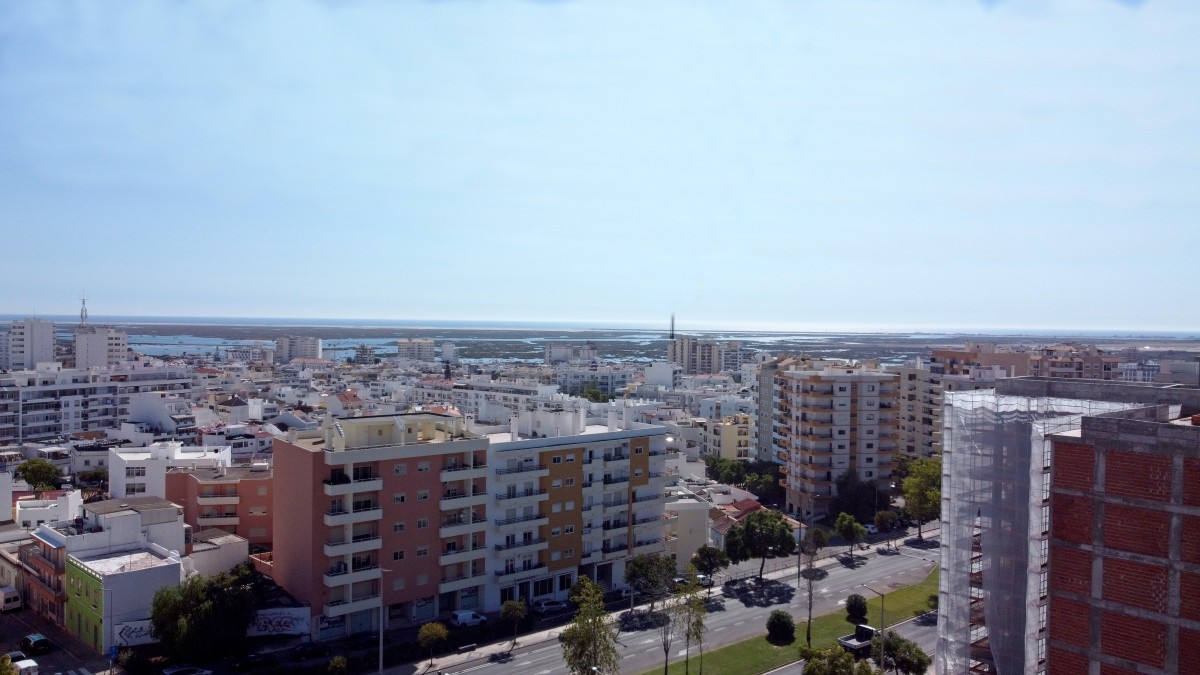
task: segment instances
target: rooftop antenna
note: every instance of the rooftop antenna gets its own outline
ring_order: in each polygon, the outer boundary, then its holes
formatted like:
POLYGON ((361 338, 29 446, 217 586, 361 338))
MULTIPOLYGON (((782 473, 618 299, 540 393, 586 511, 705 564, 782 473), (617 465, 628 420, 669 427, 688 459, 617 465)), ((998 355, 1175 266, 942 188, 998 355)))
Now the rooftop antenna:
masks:
POLYGON ((675 339, 675 317, 674 313, 671 314, 670 329, 670 339, 673 340, 675 339))
POLYGON ((86 298, 84 293, 81 299, 80 322, 81 326, 86 326, 88 322, 88 312, 86 306, 86 298))

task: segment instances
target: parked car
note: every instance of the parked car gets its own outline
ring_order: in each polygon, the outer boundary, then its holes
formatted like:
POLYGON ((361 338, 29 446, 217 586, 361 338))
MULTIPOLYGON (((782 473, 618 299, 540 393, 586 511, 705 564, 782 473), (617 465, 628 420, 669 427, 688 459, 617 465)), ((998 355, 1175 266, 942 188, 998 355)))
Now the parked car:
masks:
POLYGON ((162 670, 162 675, 213 675, 213 671, 185 664, 170 666, 162 670))
POLYGON ((568 606, 563 602, 558 600, 545 599, 532 602, 532 609, 535 613, 540 614, 562 613, 568 611, 568 606))
POLYGON ((29 657, 23 652, 18 650, 14 650, 7 653, 12 663, 25 660, 29 657))
POLYGON ((877 527, 873 524, 866 524, 864 526, 868 534, 873 535, 878 533, 877 527))
POLYGON ((253 653, 238 659, 231 664, 231 668, 235 671, 242 672, 250 671, 258 668, 275 665, 277 661, 275 654, 265 653, 253 653))
POLYGON ((53 645, 47 637, 40 633, 35 633, 23 637, 20 644, 20 650, 28 655, 34 655, 43 654, 53 649, 53 645))
POLYGON ((311 642, 307 642, 296 646, 292 650, 293 658, 300 660, 323 656, 327 656, 332 652, 329 646, 321 643, 311 642))
POLYGON ((452 612, 450 622, 452 626, 459 627, 466 627, 483 625, 487 623, 487 618, 475 612, 467 610, 461 610, 452 612))
POLYGON ((714 581, 710 576, 702 574, 696 574, 696 580, 697 584, 703 587, 709 587, 714 585, 714 581))
POLYGON ((618 595, 618 599, 627 601, 631 598, 637 598, 641 596, 641 592, 634 589, 627 588, 619 591, 618 595))

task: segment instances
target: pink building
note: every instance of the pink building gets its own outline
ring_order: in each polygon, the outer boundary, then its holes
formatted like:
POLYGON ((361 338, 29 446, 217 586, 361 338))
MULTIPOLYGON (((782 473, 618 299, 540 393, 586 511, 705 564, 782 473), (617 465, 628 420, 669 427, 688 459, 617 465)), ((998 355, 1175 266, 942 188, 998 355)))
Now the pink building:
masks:
POLYGON ((184 522, 197 532, 208 528, 219 528, 247 539, 253 545, 270 545, 273 540, 273 475, 269 466, 265 463, 246 466, 204 468, 172 467, 165 474, 165 494, 167 499, 182 506, 184 511, 184 522))

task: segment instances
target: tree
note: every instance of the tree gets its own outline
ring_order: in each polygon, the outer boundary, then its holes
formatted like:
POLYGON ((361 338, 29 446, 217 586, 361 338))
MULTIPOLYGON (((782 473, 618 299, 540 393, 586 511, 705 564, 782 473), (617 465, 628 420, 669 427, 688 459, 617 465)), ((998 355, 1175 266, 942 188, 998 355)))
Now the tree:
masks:
POLYGON ((846 598, 845 606, 848 616, 848 620, 856 624, 862 623, 866 618, 868 610, 868 606, 866 598, 859 594, 852 594, 846 598))
POLYGON ((434 651, 437 644, 444 641, 449 638, 449 633, 446 627, 440 622, 427 622, 422 625, 418 632, 418 641, 422 649, 428 649, 430 656, 430 667, 433 663, 434 651))
POLYGON ((568 670, 574 675, 617 675, 620 670, 620 660, 617 650, 617 629, 604 607, 602 589, 585 577, 580 577, 570 598, 580 607, 571 622, 561 635, 561 647, 568 670))
POLYGON ((892 543, 892 532, 897 529, 898 521, 898 516, 894 511, 888 510, 881 510, 875 514, 874 523, 879 532, 885 534, 885 542, 890 549, 892 543))
POLYGON ((8 654, 0 655, 0 675, 18 675, 17 670, 10 657, 8 654))
POLYGON ((37 458, 28 460, 22 463, 17 467, 17 471, 27 483, 39 492, 55 489, 61 476, 59 469, 52 463, 44 459, 37 458))
POLYGON ((789 643, 794 640, 795 628, 794 619, 789 613, 781 610, 775 610, 770 613, 766 624, 769 640, 775 643, 789 643))
POLYGON ((847 471, 839 476, 835 481, 836 495, 831 502, 829 509, 830 513, 847 512, 860 521, 868 521, 876 511, 891 504, 890 496, 877 489, 874 484, 861 480, 855 471, 847 471))
POLYGON ((664 617, 657 624, 660 642, 664 653, 664 664, 663 675, 668 675, 671 646, 680 628, 679 618, 679 607, 682 599, 677 594, 663 600, 664 617))
POLYGON ((885 631, 882 637, 878 636, 872 640, 872 657, 884 671, 893 670, 906 675, 919 675, 925 673, 933 661, 931 657, 922 650, 918 644, 901 636, 893 631, 885 631))
POLYGON ((912 518, 918 522, 918 538, 923 540, 922 523, 940 517, 941 499, 942 464, 940 456, 912 461, 909 466, 909 476, 902 482, 902 489, 905 501, 905 511, 912 518))
POLYGON ((527 607, 523 599, 506 600, 502 605, 499 618, 503 621, 511 621, 513 625, 513 648, 515 648, 517 641, 517 634, 520 623, 527 615, 527 607))
MULTIPOLYGON (((692 565, 699 574, 707 575, 711 583, 714 574, 730 565, 730 558, 723 550, 709 545, 705 545, 696 550, 692 557, 692 565)), ((708 594, 711 598, 712 583, 708 587, 708 594)))
POLYGON ((780 512, 766 509, 761 509, 751 513, 739 523, 730 528, 726 535, 726 552, 731 562, 740 562, 755 558, 761 558, 760 569, 757 578, 762 579, 766 556, 773 554, 790 555, 795 549, 796 543, 792 528, 780 512))
POLYGON ((340 655, 331 658, 326 667, 326 672, 330 675, 347 675, 349 671, 348 666, 348 662, 345 656, 340 655))
POLYGON ((656 554, 645 554, 634 557, 625 567, 624 581, 634 589, 649 596, 651 601, 649 611, 653 613, 656 600, 668 593, 676 571, 675 562, 666 555, 656 554))
POLYGON ((210 577, 192 576, 176 587, 166 586, 156 591, 152 599, 151 618, 153 632, 170 651, 187 659, 206 660, 240 652, 246 640, 246 632, 265 593, 266 584, 259 574, 246 565, 241 565, 232 571, 210 577))
POLYGON ((799 650, 800 658, 806 661, 802 671, 802 675, 878 675, 879 671, 874 668, 866 661, 858 661, 847 651, 836 645, 821 649, 815 650, 803 644, 799 650))
MULTIPOLYGON (((696 582, 697 569, 693 563, 685 567, 685 572, 688 582, 680 592, 681 601, 677 608, 679 629, 685 640, 685 675, 690 674, 690 649, 693 641, 700 645, 700 668, 702 673, 703 663, 703 637, 706 630, 705 622, 707 611, 706 602, 700 597, 699 588, 696 582)), ((706 547, 715 551, 720 552, 718 548, 706 547)))
POLYGON ((848 554, 853 561, 853 548, 855 543, 866 535, 866 529, 849 513, 842 512, 837 517, 834 524, 834 529, 848 543, 848 554))
POLYGON ((811 648, 811 636, 812 614, 814 601, 813 594, 813 587, 815 575, 815 560, 819 552, 828 542, 828 536, 825 531, 814 527, 809 527, 801 544, 801 549, 808 558, 806 579, 807 583, 807 603, 808 613, 806 627, 806 644, 811 648))

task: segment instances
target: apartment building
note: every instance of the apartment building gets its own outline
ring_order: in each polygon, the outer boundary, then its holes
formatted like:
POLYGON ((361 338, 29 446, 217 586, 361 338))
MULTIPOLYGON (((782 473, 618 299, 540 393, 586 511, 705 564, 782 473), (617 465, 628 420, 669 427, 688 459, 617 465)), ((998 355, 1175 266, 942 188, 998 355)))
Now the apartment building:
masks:
POLYGON ((826 365, 816 370, 777 370, 774 385, 776 404, 772 434, 783 476, 779 483, 786 489, 787 512, 805 519, 826 515, 831 500, 836 494, 835 482, 844 472, 855 471, 861 480, 885 487, 890 477, 896 442, 896 410, 898 395, 898 375, 853 364, 826 365))
POLYGON ((618 366, 589 364, 583 365, 562 364, 555 367, 555 376, 557 384, 562 391, 572 394, 580 394, 589 388, 594 388, 604 394, 613 395, 620 393, 629 385, 634 374, 631 370, 618 366))
POLYGON ((75 331, 74 338, 75 368, 82 370, 94 368, 102 369, 118 365, 130 359, 127 334, 109 327, 86 325, 79 326, 75 331))
POLYGON ((322 342, 320 338, 299 336, 284 336, 276 339, 275 350, 275 359, 277 363, 287 363, 297 358, 316 359, 322 359, 322 342))
POLYGON ((599 352, 594 342, 588 341, 581 344, 567 343, 556 343, 552 342, 545 345, 544 350, 544 362, 549 365, 564 363, 590 362, 599 358, 599 352))
POLYGON ((0 375, 0 445, 67 437, 75 433, 119 428, 121 422, 129 418, 131 396, 141 392, 171 392, 184 397, 190 395, 191 379, 186 367, 168 366, 157 367, 141 363, 127 363, 103 371, 71 369, 62 369, 57 363, 34 371, 16 371, 0 375))
POLYGON ((109 449, 109 493, 116 498, 151 496, 161 499, 166 498, 167 483, 166 477, 171 468, 188 467, 213 469, 230 466, 232 462, 232 450, 230 446, 187 446, 177 441, 162 441, 143 447, 113 447, 109 449))
POLYGON ((1200 431, 1191 415, 1200 413, 1200 390, 1079 378, 1027 378, 998 379, 994 390, 948 392, 943 468, 938 640, 935 664, 938 673, 990 672, 1057 673, 1112 672, 1170 673, 1196 671, 1200 629, 1199 557, 1192 535, 1200 504, 1188 487, 1189 468, 1200 467, 1200 431))
POLYGON ((581 573, 609 586, 622 578, 624 561, 634 554, 665 551, 663 482, 664 428, 619 419, 615 409, 606 424, 589 420, 586 407, 551 406, 525 411, 504 425, 482 426, 453 414, 415 413, 330 420, 318 433, 292 434, 274 446, 275 478, 293 489, 275 492, 274 550, 259 563, 281 586, 312 607, 316 635, 326 637, 376 628, 381 606, 386 623, 421 622, 460 608, 494 612, 507 598, 563 598, 581 573))
POLYGON ((888 371, 898 375, 898 403, 896 419, 898 436, 897 451, 912 457, 929 457, 940 453, 942 449, 943 393, 947 391, 959 391, 992 388, 996 379, 1004 377, 1007 371, 1003 367, 996 365, 989 367, 961 364, 951 369, 951 373, 939 372, 947 369, 934 367, 937 362, 918 358, 899 366, 889 366, 888 371))
POLYGON ((168 467, 164 475, 165 495, 168 500, 182 507, 184 523, 195 532, 216 528, 238 535, 254 545, 269 545, 273 540, 272 520, 274 483, 272 470, 269 464, 261 462, 244 466, 195 466, 187 463, 168 467))
POLYGON ((756 427, 754 419, 748 414, 738 414, 712 420, 700 419, 697 424, 701 431, 700 440, 701 457, 716 456, 732 460, 750 461, 757 456, 754 438, 756 427))
POLYGON ((2 352, 7 358, 0 363, 0 369, 17 370, 33 370, 41 363, 50 363, 55 361, 55 326, 54 322, 31 318, 12 322, 8 332, 2 338, 7 348, 2 352))
POLYGON ((1121 380, 1120 364, 1123 357, 1106 353, 1093 345, 1079 345, 1066 344, 1045 347, 1029 355, 1029 375, 1069 379, 1088 379, 1121 380))
POLYGON ((425 338, 401 338, 396 341, 396 357, 405 359, 425 361, 434 361, 436 358, 435 342, 431 339, 425 338))
POLYGON ((681 365, 685 375, 712 374, 723 372, 737 372, 745 363, 753 363, 759 351, 744 347, 737 341, 723 343, 712 340, 695 338, 688 336, 676 336, 668 345, 667 361, 681 365))

